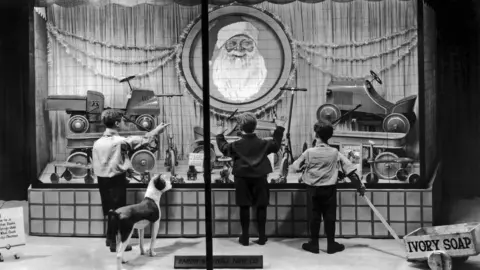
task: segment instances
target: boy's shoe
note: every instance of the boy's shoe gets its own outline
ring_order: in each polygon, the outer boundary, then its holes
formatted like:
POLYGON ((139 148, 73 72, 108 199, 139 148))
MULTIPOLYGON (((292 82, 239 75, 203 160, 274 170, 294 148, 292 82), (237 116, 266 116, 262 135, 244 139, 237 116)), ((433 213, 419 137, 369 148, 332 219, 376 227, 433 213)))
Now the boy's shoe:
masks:
MULTIPOLYGON (((112 242, 111 241, 110 247, 110 251, 113 253, 117 252, 117 248, 116 243, 112 242)), ((126 250, 125 248, 125 252, 128 252, 132 250, 132 246, 131 245, 127 245, 126 250)))
POLYGON ((257 240, 253 241, 255 243, 259 245, 265 245, 268 240, 268 238, 266 237, 262 237, 257 240))
POLYGON ((342 244, 336 243, 338 242, 333 242, 332 244, 328 244, 327 253, 329 254, 333 254, 337 252, 341 252, 341 251, 345 250, 345 246, 342 244))
POLYGON ((106 246, 109 247, 111 242, 109 239, 106 239, 106 246))
POLYGON ((307 243, 302 244, 302 249, 309 252, 316 254, 319 254, 319 248, 318 244, 319 243, 315 244, 311 241, 310 241, 307 243))
POLYGON ((238 240, 241 245, 245 246, 249 246, 249 241, 248 237, 246 237, 240 236, 238 240))

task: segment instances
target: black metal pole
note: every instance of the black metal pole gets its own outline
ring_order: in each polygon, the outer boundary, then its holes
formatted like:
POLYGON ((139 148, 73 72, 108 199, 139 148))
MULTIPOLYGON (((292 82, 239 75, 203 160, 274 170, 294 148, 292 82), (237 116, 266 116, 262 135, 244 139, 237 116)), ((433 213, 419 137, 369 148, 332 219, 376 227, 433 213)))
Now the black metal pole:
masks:
POLYGON ((290 162, 293 163, 294 159, 293 158, 293 150, 291 144, 290 136, 291 120, 292 117, 293 105, 295 93, 293 90, 292 92, 290 106, 289 112, 288 127, 286 137, 287 137, 287 141, 290 152, 289 154, 290 158, 290 162))
POLYGON ((210 143, 210 115, 209 74, 209 55, 208 51, 209 45, 208 32, 209 28, 208 13, 208 0, 202 0, 201 11, 201 22, 202 44, 202 62, 203 94, 203 110, 204 138, 204 171, 205 195, 206 241, 206 270, 213 270, 213 256, 212 212, 211 180, 210 143))

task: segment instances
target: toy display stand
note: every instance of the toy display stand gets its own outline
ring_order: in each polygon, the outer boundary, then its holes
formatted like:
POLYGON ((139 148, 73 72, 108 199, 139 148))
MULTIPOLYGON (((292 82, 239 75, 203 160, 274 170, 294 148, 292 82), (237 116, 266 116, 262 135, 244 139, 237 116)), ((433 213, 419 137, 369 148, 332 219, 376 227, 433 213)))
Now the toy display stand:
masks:
MULTIPOLYGON (((19 253, 14 253, 13 256, 16 260, 20 259, 20 257, 19 253)), ((1 252, 0 254, 0 262, 4 262, 4 258, 1 252)), ((6 250, 10 250, 12 247, 11 245, 7 245, 5 248, 6 250)))

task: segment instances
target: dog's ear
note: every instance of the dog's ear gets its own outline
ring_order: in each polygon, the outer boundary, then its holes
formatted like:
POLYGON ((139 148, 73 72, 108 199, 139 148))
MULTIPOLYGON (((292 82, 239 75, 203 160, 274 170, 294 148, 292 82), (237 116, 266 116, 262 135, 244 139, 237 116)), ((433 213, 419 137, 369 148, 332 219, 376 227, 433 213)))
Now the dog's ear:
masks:
POLYGON ((155 188, 160 191, 164 189, 166 187, 166 183, 164 179, 160 176, 161 177, 156 178, 154 181, 155 188))

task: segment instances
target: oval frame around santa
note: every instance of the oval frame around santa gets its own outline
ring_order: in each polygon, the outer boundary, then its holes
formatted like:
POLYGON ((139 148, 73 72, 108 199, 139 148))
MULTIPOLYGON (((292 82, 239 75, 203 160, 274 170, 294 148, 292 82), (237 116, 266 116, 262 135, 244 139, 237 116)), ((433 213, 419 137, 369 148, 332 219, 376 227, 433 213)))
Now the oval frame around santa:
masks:
MULTIPOLYGON (((209 12, 209 23, 222 17, 231 15, 249 17, 262 22, 269 28, 279 41, 279 46, 282 50, 283 62, 278 77, 271 87, 255 99, 245 102, 234 102, 220 99, 215 97, 210 92, 210 110, 219 112, 230 113, 238 109, 238 112, 253 111, 264 108, 273 101, 278 100, 282 94, 280 87, 285 86, 295 69, 293 57, 294 55, 292 41, 283 24, 268 12, 253 7, 240 5, 230 5, 217 8, 209 12)), ((188 33, 184 41, 179 66, 181 73, 185 80, 187 88, 198 102, 203 102, 203 91, 201 87, 194 76, 193 67, 194 61, 199 59, 192 56, 197 46, 202 46, 195 43, 201 33, 201 21, 199 17, 188 33)))

